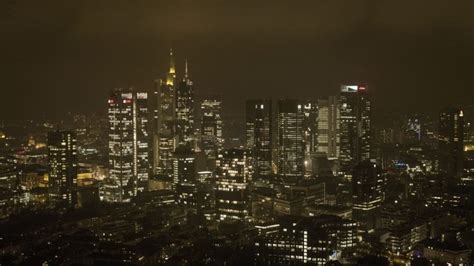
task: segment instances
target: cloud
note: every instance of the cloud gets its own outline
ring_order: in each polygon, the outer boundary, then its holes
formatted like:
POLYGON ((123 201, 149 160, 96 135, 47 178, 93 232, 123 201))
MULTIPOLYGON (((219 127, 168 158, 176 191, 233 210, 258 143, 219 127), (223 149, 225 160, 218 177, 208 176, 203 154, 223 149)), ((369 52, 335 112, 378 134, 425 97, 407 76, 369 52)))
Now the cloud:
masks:
MULTIPOLYGON (((379 94, 378 103, 389 108, 397 105, 396 98, 408 102, 401 95, 421 96, 430 94, 435 103, 453 102, 474 91, 472 62, 473 40, 472 2, 468 0, 447 1, 443 0, 394 1, 382 0, 330 0, 194 1, 190 0, 160 1, 91 0, 75 1, 50 0, 38 1, 16 1, 6 0, 0 2, 0 28, 5 37, 0 46, 2 62, 0 69, 5 75, 2 85, 8 88, 6 95, 13 100, 1 107, 0 112, 22 104, 33 110, 40 108, 51 114, 62 108, 82 108, 60 103, 70 96, 88 98, 98 111, 102 105, 102 94, 112 87, 133 84, 144 88, 166 68, 168 48, 175 47, 179 65, 187 57, 192 63, 192 75, 201 93, 211 93, 217 90, 228 95, 231 100, 238 94, 244 93, 250 97, 270 96, 285 97, 293 94, 312 98, 332 93, 340 81, 361 80, 370 82, 379 94), (52 108, 47 103, 54 98, 57 102, 52 108), (443 89, 447 86, 453 86, 448 92, 443 89)), ((240 108, 240 103, 235 103, 235 109, 240 108)))

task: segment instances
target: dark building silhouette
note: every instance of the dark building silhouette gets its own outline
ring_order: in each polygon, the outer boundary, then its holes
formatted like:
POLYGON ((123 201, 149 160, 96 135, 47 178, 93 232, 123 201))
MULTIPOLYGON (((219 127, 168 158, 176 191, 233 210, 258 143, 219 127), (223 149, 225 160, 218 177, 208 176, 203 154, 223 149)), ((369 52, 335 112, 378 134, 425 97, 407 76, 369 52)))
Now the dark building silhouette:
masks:
POLYGON ((371 101, 366 87, 355 85, 342 85, 340 93, 340 159, 341 169, 344 174, 349 174, 353 166, 362 161, 371 159, 371 101))
POLYGON ((253 152, 254 164, 253 163, 255 177, 269 177, 272 173, 272 150, 273 146, 272 137, 273 137, 272 130, 273 123, 272 114, 272 100, 248 100, 246 103, 246 148, 253 152))
POLYGON ((352 190, 353 216, 354 220, 362 223, 362 227, 368 230, 374 229, 375 225, 375 216, 384 198, 384 180, 381 172, 381 168, 376 164, 367 160, 355 166, 352 173, 352 190))
POLYGON ((194 149, 195 143, 194 121, 195 117, 195 113, 194 106, 195 102, 194 93, 194 88, 193 83, 190 79, 188 75, 188 64, 186 60, 185 67, 185 75, 182 81, 178 85, 176 89, 176 131, 178 139, 178 145, 186 145, 194 149))
POLYGON ((197 176, 196 167, 196 161, 195 154, 190 147, 186 146, 180 146, 175 150, 174 154, 173 177, 173 182, 175 185, 183 183, 192 183, 196 181, 196 174, 197 176))
POLYGON ((316 155, 318 146, 318 130, 317 132, 318 124, 318 108, 317 101, 302 101, 303 115, 303 130, 304 152, 304 161, 305 174, 310 175, 312 174, 312 156, 316 155))
POLYGON ((449 177, 453 177, 461 175, 463 173, 464 153, 464 115, 462 109, 452 108, 447 108, 440 113, 439 122, 439 171, 449 177))

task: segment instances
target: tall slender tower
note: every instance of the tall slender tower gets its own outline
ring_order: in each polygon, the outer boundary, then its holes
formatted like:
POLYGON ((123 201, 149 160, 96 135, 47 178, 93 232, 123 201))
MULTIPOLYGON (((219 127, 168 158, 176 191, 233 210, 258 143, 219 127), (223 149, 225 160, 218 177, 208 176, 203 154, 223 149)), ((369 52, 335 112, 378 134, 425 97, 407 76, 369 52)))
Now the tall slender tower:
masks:
POLYGON ((166 75, 166 80, 155 80, 155 84, 153 104, 154 113, 153 124, 153 165, 152 169, 154 174, 162 174, 172 176, 173 172, 173 164, 172 155, 176 146, 175 130, 176 116, 176 97, 175 93, 176 89, 176 77, 175 64, 172 50, 170 50, 170 63, 169 70, 166 75))
POLYGON ((339 109, 339 99, 335 96, 331 96, 327 99, 321 100, 318 101, 318 125, 317 129, 318 131, 317 135, 318 141, 318 152, 325 153, 328 159, 335 159, 339 158, 340 146, 340 137, 339 133, 340 127, 339 120, 340 116, 339 109))
POLYGON ((135 196, 140 192, 144 191, 147 185, 149 172, 149 135, 148 121, 149 117, 148 110, 148 93, 143 91, 115 89, 110 94, 108 101, 108 115, 109 129, 108 142, 109 150, 110 182, 106 184, 105 200, 115 202, 126 202, 135 196))
POLYGON ((363 161, 371 159, 371 101, 366 87, 355 85, 342 85, 340 93, 340 163, 343 174, 349 177, 353 167, 363 161))
POLYGON ((201 149, 205 152, 209 159, 216 159, 218 152, 222 151, 223 146, 222 123, 221 111, 222 109, 222 101, 215 99, 205 99, 201 104, 201 149))
POLYGON ((178 140, 178 145, 184 145, 194 149, 195 143, 194 139, 195 135, 194 128, 194 113, 195 115, 194 106, 194 92, 193 83, 190 79, 188 73, 188 63, 186 60, 185 65, 185 75, 182 81, 178 85, 176 92, 176 132, 178 140))
POLYGON ((246 149, 253 151, 254 171, 256 177, 269 177, 272 173, 272 136, 273 138, 272 129, 272 100, 248 100, 246 103, 246 149))
POLYGON ((318 106, 316 101, 304 101, 302 105, 304 117, 303 122, 303 131, 305 150, 304 158, 305 174, 312 174, 312 157, 316 154, 318 145, 317 133, 318 119, 318 106))
POLYGON ((176 71, 175 62, 172 49, 170 49, 170 65, 169 70, 166 76, 166 85, 171 86, 175 86, 176 82, 176 71))
POLYGON ((440 113, 439 128, 439 164, 440 172, 446 175, 448 179, 445 181, 449 181, 451 178, 460 176, 463 172, 464 154, 464 115, 463 110, 456 108, 447 108, 440 113))
POLYGON ((292 176, 301 177, 305 174, 304 161, 305 149, 303 124, 304 118, 303 106, 298 100, 280 100, 278 103, 278 137, 279 141, 278 146, 278 174, 282 176, 292 176))
POLYGON ((76 200, 77 173, 78 169, 76 137, 74 132, 70 131, 56 131, 48 133, 48 150, 49 172, 49 190, 50 198, 58 204, 72 208, 76 204, 76 200))

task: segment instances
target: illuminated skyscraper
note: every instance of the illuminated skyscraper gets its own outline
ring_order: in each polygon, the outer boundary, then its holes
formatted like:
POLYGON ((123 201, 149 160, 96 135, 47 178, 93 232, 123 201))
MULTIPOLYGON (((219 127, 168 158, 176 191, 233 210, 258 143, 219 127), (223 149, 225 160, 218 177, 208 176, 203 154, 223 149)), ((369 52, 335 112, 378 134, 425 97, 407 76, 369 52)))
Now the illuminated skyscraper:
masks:
POLYGON ((109 152, 110 178, 112 182, 108 183, 109 190, 121 191, 119 195, 110 194, 106 200, 111 201, 129 201, 131 197, 136 196, 138 192, 144 191, 148 180, 149 172, 149 151, 148 120, 149 116, 148 111, 148 96, 147 92, 136 91, 132 89, 126 90, 117 89, 112 91, 109 97, 108 104, 109 138, 109 152))
POLYGON ((304 132, 303 124, 304 118, 303 105, 296 100, 280 100, 278 103, 278 141, 278 174, 284 176, 304 176, 304 157, 305 153, 304 132))
POLYGON ((351 180, 352 184, 353 196, 352 200, 353 206, 353 218, 362 223, 364 228, 368 230, 374 229, 376 212, 380 206, 384 198, 384 180, 379 166, 367 160, 360 163, 354 167, 351 180))
POLYGON ((340 95, 340 159, 341 169, 345 175, 350 173, 353 166, 362 161, 371 159, 371 101, 366 87, 355 85, 342 85, 340 95))
POLYGON ((272 100, 250 100, 246 102, 246 149, 253 151, 254 165, 254 172, 257 177, 269 177, 272 173, 272 147, 273 149, 272 140, 273 135, 272 132, 272 100))
POLYGON ((196 160, 195 155, 191 148, 186 146, 179 146, 175 151, 174 157, 173 178, 173 183, 175 184, 188 183, 192 183, 196 181, 196 174, 197 176, 196 167, 196 160))
POLYGON ((248 162, 248 154, 246 151, 237 149, 223 150, 217 160, 217 176, 215 197, 216 199, 216 207, 219 221, 228 219, 235 220, 242 220, 249 215, 249 198, 248 183, 250 176, 250 172, 248 162))
POLYGON ((196 210, 198 203, 198 187, 196 178, 197 174, 196 169, 196 160, 194 151, 188 146, 183 145, 176 148, 174 155, 173 178, 173 186, 178 196, 178 202, 186 206, 196 210))
POLYGON ((176 97, 175 93, 176 89, 176 77, 175 64, 172 50, 170 50, 170 67, 165 80, 155 80, 155 86, 152 105, 153 107, 153 174, 162 174, 172 176, 172 170, 173 162, 172 155, 176 146, 176 136, 175 132, 176 114, 176 97))
POLYGON ((55 131, 48 133, 48 149, 49 171, 49 191, 50 199, 56 203, 65 207, 74 207, 77 202, 76 190, 77 186, 77 178, 78 168, 76 136, 72 131, 55 131))
POLYGON ((194 139, 195 135, 194 128, 194 93, 193 82, 189 79, 188 72, 188 64, 186 60, 185 69, 185 75, 182 81, 178 85, 176 92, 176 132, 178 135, 178 143, 181 145, 185 145, 189 146, 194 149, 194 139))
POLYGON ((339 158, 340 148, 340 138, 339 134, 340 126, 339 121, 340 117, 339 108, 339 102, 337 97, 332 96, 327 99, 318 101, 318 123, 317 130, 318 146, 317 150, 320 152, 325 153, 329 159, 335 159, 339 158))
POLYGON ((303 104, 303 111, 304 117, 303 124, 305 152, 304 157, 304 163, 306 174, 311 174, 311 170, 312 156, 316 153, 318 145, 317 139, 318 113, 318 107, 315 101, 305 101, 303 104))
POLYGON ((222 150, 223 144, 222 126, 223 124, 221 116, 222 101, 213 99, 215 100, 206 99, 201 104, 201 149, 205 152, 208 157, 212 159, 217 157, 218 152, 222 150))
POLYGON ((459 176, 463 173, 464 153, 464 115, 463 110, 455 108, 449 108, 444 110, 440 113, 439 128, 439 168, 440 172, 445 174, 449 177, 459 176))

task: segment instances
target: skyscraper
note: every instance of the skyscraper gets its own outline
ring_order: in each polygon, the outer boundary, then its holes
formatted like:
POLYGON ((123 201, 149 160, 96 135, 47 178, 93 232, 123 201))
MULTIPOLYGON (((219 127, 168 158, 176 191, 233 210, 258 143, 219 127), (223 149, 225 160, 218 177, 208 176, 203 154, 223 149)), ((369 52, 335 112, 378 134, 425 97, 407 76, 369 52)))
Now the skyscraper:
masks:
POLYGON ((305 101, 303 104, 303 111, 304 117, 303 124, 305 152, 304 157, 304 163, 306 174, 311 174, 312 166, 311 168, 313 154, 314 156, 317 151, 318 144, 317 140, 318 112, 318 107, 316 101, 305 101))
POLYGON ((196 178, 197 174, 196 167, 196 160, 194 151, 188 146, 182 145, 177 147, 174 154, 173 179, 173 185, 174 189, 178 196, 178 201, 179 203, 191 208, 197 212, 198 202, 198 196, 199 188, 196 178))
POLYGON ((175 151, 174 157, 173 178, 173 184, 187 183, 191 183, 196 181, 196 174, 197 176, 196 167, 196 160, 195 155, 191 148, 186 146, 179 146, 175 151))
POLYGON ((250 176, 250 172, 247 158, 248 154, 245 150, 233 149, 221 151, 217 160, 217 176, 215 197, 216 201, 216 207, 219 220, 244 220, 249 214, 249 198, 248 183, 250 176))
POLYGON ((223 126, 221 115, 222 101, 214 99, 205 99, 201 104, 201 148, 206 154, 208 158, 213 159, 217 158, 218 152, 222 150, 223 145, 222 124, 223 126))
POLYGON ((188 64, 186 60, 185 67, 185 75, 182 81, 178 85, 176 92, 176 129, 178 137, 178 145, 185 145, 189 146, 194 149, 194 113, 194 93, 193 82, 189 79, 188 72, 188 64))
POLYGON ((131 89, 127 90, 117 89, 112 91, 109 97, 108 104, 109 138, 109 158, 111 186, 110 189, 118 188, 121 194, 113 196, 106 200, 113 201, 127 201, 145 189, 149 173, 149 150, 148 121, 149 117, 148 110, 148 93, 131 89))
POLYGON ((76 194, 78 166, 77 154, 76 135, 71 131, 58 131, 48 132, 48 149, 49 171, 49 193, 51 200, 65 207, 72 207, 76 204, 77 198, 76 194))
POLYGON ((464 153, 464 115, 463 110, 456 108, 447 108, 440 113, 439 122, 439 168, 440 172, 445 174, 449 177, 453 177, 461 175, 463 173, 464 153))
POLYGON ((165 80, 155 80, 155 86, 152 105, 153 110, 153 174, 162 174, 172 176, 172 168, 173 162, 172 155, 176 146, 176 136, 175 132, 176 114, 176 77, 175 64, 172 50, 170 50, 170 67, 165 80))
POLYGON ((272 100, 248 100, 246 103, 246 148, 253 152, 254 164, 254 172, 256 177, 269 177, 272 173, 272 147, 273 149, 272 140, 273 135, 272 132, 272 100))
POLYGON ((296 100, 280 100, 278 103, 278 160, 278 174, 284 176, 304 176, 304 157, 305 149, 303 123, 304 119, 303 107, 301 103, 296 100))
POLYGON ((354 219, 362 223, 364 228, 371 231, 375 226, 375 218, 376 212, 380 206, 384 198, 384 180, 379 166, 367 160, 360 163, 354 167, 352 175, 352 190, 353 215, 354 219))
POLYGON ((353 166, 362 161, 371 159, 371 101, 366 87, 355 85, 342 85, 340 93, 340 159, 341 169, 345 175, 350 173, 353 166))
POLYGON ((340 127, 339 121, 340 117, 339 108, 339 103, 338 98, 334 96, 330 96, 328 99, 320 100, 318 102, 318 121, 317 132, 318 152, 325 153, 329 159, 335 159, 339 158, 340 148, 340 137, 339 133, 340 127))

